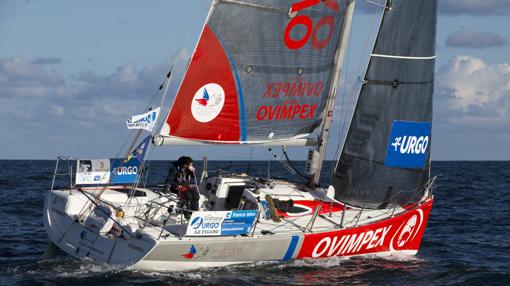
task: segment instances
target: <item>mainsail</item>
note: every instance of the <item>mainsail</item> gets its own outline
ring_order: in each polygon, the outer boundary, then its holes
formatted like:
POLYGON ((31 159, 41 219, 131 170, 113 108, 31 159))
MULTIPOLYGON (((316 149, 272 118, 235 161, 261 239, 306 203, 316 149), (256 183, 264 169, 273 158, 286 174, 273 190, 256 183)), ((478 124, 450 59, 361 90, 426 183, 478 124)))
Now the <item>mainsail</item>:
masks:
POLYGON ((430 160, 430 137, 434 80, 437 9, 437 0, 395 0, 387 2, 380 28, 347 136, 332 181, 336 191, 335 198, 349 204, 371 208, 383 208, 389 204, 398 203, 403 205, 418 201, 422 197, 424 187, 429 180, 430 160))
POLYGON ((164 139, 159 144, 172 144, 172 139, 199 141, 211 143, 244 144, 289 140, 305 137, 321 124, 335 65, 335 56, 341 41, 346 19, 346 7, 352 3, 348 0, 214 0, 203 30, 171 109, 160 132, 164 139))

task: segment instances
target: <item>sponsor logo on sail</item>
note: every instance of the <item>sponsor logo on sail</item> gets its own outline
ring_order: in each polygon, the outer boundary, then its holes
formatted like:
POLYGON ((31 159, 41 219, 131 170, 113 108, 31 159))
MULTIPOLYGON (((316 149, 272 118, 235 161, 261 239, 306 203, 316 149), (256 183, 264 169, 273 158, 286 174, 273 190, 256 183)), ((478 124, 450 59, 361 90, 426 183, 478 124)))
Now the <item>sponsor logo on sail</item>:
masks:
POLYGON ((297 77, 291 81, 279 82, 270 82, 266 83, 266 90, 262 97, 266 98, 287 97, 319 97, 324 90, 324 85, 322 80, 314 82, 307 81, 300 77, 297 77))
POLYGON ((402 154, 424 154, 427 150, 428 145, 429 141, 429 136, 419 136, 421 137, 413 136, 405 136, 401 137, 396 137, 391 145, 396 153, 398 150, 402 154))
POLYGON ((398 121, 394 121, 389 140, 385 162, 385 166, 404 168, 423 168, 425 165, 428 157, 430 142, 431 126, 431 122, 420 122, 398 121))
POLYGON ((222 87, 215 83, 209 83, 200 88, 195 94, 192 101, 191 105, 191 109, 193 117, 199 122, 206 123, 211 121, 215 119, 221 112, 223 108, 225 101, 225 93, 222 87))

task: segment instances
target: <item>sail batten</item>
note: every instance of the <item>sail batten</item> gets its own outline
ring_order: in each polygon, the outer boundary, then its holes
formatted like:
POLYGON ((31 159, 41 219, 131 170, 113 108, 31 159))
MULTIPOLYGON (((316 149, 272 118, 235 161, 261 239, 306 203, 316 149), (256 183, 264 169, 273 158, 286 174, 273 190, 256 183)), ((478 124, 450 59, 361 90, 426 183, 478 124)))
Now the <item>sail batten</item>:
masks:
POLYGON ((436 58, 436 56, 427 56, 423 57, 409 56, 391 55, 375 54, 371 54, 372 57, 391 58, 398 59, 417 60, 432 60, 436 58))
POLYGON ((287 139, 276 140, 254 141, 246 141, 242 142, 236 141, 212 141, 192 139, 176 137, 166 136, 157 136, 153 138, 153 143, 158 146, 170 146, 201 145, 250 145, 273 146, 284 146, 288 147, 292 146, 296 147, 313 146, 318 145, 318 141, 313 138, 308 138, 309 134, 304 134, 302 135, 287 139))
POLYGON ((256 8, 263 9, 278 11, 283 12, 281 13, 286 13, 289 11, 285 11, 287 10, 281 8, 264 5, 254 3, 246 2, 248 1, 232 0, 217 0, 217 2, 229 3, 230 4, 244 5, 244 6, 256 8))

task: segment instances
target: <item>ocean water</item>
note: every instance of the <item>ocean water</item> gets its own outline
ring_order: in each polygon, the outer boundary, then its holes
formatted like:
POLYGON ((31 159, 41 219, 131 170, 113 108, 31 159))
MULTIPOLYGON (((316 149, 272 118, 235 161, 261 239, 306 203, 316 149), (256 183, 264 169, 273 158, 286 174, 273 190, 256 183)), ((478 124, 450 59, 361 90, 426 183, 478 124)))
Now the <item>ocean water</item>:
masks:
MULTIPOLYGON (((357 285, 510 285, 510 162, 433 162, 433 173, 438 176, 435 192, 436 198, 419 254, 414 258, 404 257, 389 260, 360 258, 346 259, 336 258, 317 260, 303 260, 284 263, 264 263, 187 272, 147 272, 111 267, 88 261, 75 260, 60 252, 54 260, 38 261, 49 243, 41 220, 44 195, 51 184, 54 161, 0 161, 0 285, 187 285, 191 284, 200 285, 357 285)), ((240 173, 246 171, 248 162, 210 162, 209 169, 220 168, 240 173)), ((151 164, 150 182, 163 181, 169 163, 158 161, 151 164)), ((251 174, 267 177, 267 162, 254 162, 250 167, 251 174)), ((293 178, 274 161, 271 165, 270 177, 293 178)), ((334 163, 328 162, 325 169, 329 171, 334 163)), ((303 163, 296 163, 301 169, 303 163)))

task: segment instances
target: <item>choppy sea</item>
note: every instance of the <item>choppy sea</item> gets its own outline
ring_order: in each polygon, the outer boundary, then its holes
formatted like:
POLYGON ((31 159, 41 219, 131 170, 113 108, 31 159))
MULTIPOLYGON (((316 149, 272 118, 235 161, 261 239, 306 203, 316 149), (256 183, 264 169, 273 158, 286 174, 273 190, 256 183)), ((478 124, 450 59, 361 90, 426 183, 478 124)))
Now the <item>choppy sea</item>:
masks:
MULTIPOLYGON (((412 258, 394 258, 390 260, 354 258, 292 261, 285 263, 263 263, 187 272, 147 272, 111 267, 88 261, 76 260, 60 252, 55 259, 39 261, 48 244, 48 239, 43 226, 42 215, 44 194, 50 188, 55 161, 0 161, 0 285, 190 285, 352 285, 510 285, 510 162, 433 162, 433 173, 438 176, 435 192, 435 201, 419 254, 412 258)), ((246 171, 248 162, 209 162, 210 171, 217 168, 240 173, 246 171)), ((169 162, 152 162, 149 182, 163 181, 169 162)), ((251 174, 267 177, 267 162, 254 162, 250 168, 251 174)), ((280 166, 273 161, 270 173, 272 177, 293 178, 280 166)), ((328 162, 326 172, 332 167, 333 162, 328 162)), ((303 163, 295 163, 302 168, 303 163)))

